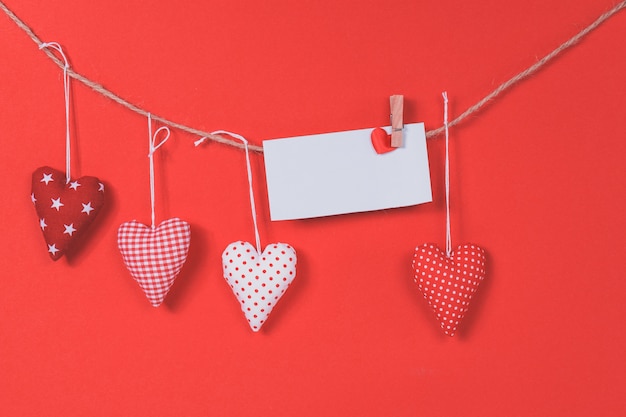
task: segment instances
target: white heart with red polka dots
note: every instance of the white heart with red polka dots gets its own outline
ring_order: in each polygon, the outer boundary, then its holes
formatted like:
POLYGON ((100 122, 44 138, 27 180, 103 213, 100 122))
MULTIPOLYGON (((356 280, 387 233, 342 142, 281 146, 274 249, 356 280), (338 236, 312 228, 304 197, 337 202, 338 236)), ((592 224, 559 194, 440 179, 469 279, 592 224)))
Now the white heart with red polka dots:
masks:
POLYGON ((296 273, 296 252, 290 245, 282 243, 276 243, 268 245, 260 256, 256 249, 248 242, 238 241, 228 245, 222 256, 224 277, 238 300, 242 310, 252 330, 256 332, 260 330, 278 301, 285 292, 295 277, 296 273))
POLYGON ((467 311, 472 297, 485 276, 485 250, 473 244, 460 245, 449 257, 436 245, 428 243, 416 248, 413 260, 414 280, 423 296, 435 314, 445 334, 453 336, 467 311))

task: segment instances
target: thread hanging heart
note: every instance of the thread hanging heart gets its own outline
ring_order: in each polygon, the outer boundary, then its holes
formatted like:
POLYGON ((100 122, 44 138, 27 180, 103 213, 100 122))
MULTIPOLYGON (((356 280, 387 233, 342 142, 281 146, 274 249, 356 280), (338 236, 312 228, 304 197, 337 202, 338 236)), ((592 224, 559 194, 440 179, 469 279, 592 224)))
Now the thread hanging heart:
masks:
POLYGON ((377 154, 382 154, 387 153, 393 151, 398 148, 391 147, 391 135, 386 132, 383 128, 378 127, 373 129, 370 135, 372 144, 377 154))
POLYGON ((65 173, 46 166, 34 170, 32 177, 31 200, 34 204, 39 220, 39 225, 43 233, 49 255, 55 261, 62 257, 87 230, 90 224, 94 221, 104 204, 104 184, 96 177, 86 176, 67 182, 65 173))
POLYGON ((240 241, 229 244, 222 256, 224 277, 238 300, 242 310, 252 330, 256 332, 260 330, 278 301, 283 295, 295 277, 297 260, 295 251, 290 245, 282 243, 276 243, 268 245, 260 256, 251 243, 240 241))
POLYGON ((460 323, 465 316, 472 298, 485 276, 485 251, 476 245, 470 244, 460 245, 449 257, 433 243, 427 243, 416 247, 413 260, 414 280, 419 290, 436 316, 444 333, 450 336, 454 336, 460 323))
POLYGON ((156 227, 149 227, 134 220, 122 224, 118 230, 118 246, 123 258, 126 267, 142 289, 153 307, 157 307, 163 302, 186 260, 190 243, 190 225, 178 218, 172 218, 162 222, 156 227))

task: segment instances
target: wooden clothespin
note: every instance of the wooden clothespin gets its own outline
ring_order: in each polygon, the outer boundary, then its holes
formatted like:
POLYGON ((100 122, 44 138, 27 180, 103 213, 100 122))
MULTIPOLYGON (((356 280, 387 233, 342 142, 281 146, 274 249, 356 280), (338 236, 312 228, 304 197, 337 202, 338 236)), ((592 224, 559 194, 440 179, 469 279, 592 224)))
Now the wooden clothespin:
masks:
POLYGON ((391 111, 390 115, 391 129, 391 146, 395 148, 402 147, 403 143, 403 95, 391 95, 390 98, 390 105, 391 111))

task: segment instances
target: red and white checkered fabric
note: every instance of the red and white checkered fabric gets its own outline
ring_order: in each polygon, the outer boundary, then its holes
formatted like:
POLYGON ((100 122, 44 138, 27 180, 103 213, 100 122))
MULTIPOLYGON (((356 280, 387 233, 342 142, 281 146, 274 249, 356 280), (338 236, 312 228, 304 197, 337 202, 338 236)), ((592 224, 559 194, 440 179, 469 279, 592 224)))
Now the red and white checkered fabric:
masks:
POLYGON ((190 243, 190 224, 177 218, 173 218, 164 221, 154 229, 134 220, 122 224, 118 230, 118 246, 128 270, 143 290, 152 305, 157 308, 163 301, 186 260, 190 243))

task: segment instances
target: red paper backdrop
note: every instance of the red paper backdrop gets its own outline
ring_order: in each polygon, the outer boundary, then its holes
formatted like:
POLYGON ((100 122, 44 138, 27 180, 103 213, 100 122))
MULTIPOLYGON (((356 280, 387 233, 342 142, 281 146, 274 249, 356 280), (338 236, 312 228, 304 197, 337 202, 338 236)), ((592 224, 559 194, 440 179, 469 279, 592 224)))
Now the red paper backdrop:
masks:
MULTIPOLYGON (((116 246, 117 226, 131 219, 150 222, 146 120, 74 82, 72 86, 74 174, 98 176, 107 183, 108 207, 75 257, 54 263, 48 257, 29 195, 30 173, 41 164, 64 168, 64 118, 61 71, 4 14, 0 14, 0 121, 2 140, 1 171, 4 184, 0 222, 2 265, 0 285, 0 414, 4 416, 452 416, 618 416, 626 409, 623 260, 625 255, 624 184, 626 74, 626 15, 623 11, 530 79, 521 83, 451 132, 453 241, 478 243, 488 251, 488 274, 457 337, 445 337, 412 282, 411 259, 414 246, 430 240, 444 245, 443 140, 428 140, 435 202, 408 208, 299 221, 270 223, 261 155, 252 157, 263 242, 286 241, 298 249, 298 276, 259 335, 251 332, 221 273, 221 252, 232 240, 253 240, 243 152, 217 144, 194 148, 195 137, 176 130, 157 156, 157 218, 180 217, 193 225, 189 259, 163 306, 153 309, 125 268, 116 246)), ((135 0, 38 2, 7 0, 6 4, 44 39, 62 44, 75 69, 149 111, 204 130, 230 129, 259 144, 262 139, 377 126, 388 123, 388 95, 401 92, 406 98, 405 120, 436 128, 442 120, 441 91, 448 90, 453 117, 567 39, 613 5, 613 0, 443 1, 228 1, 148 2, 135 0)))

